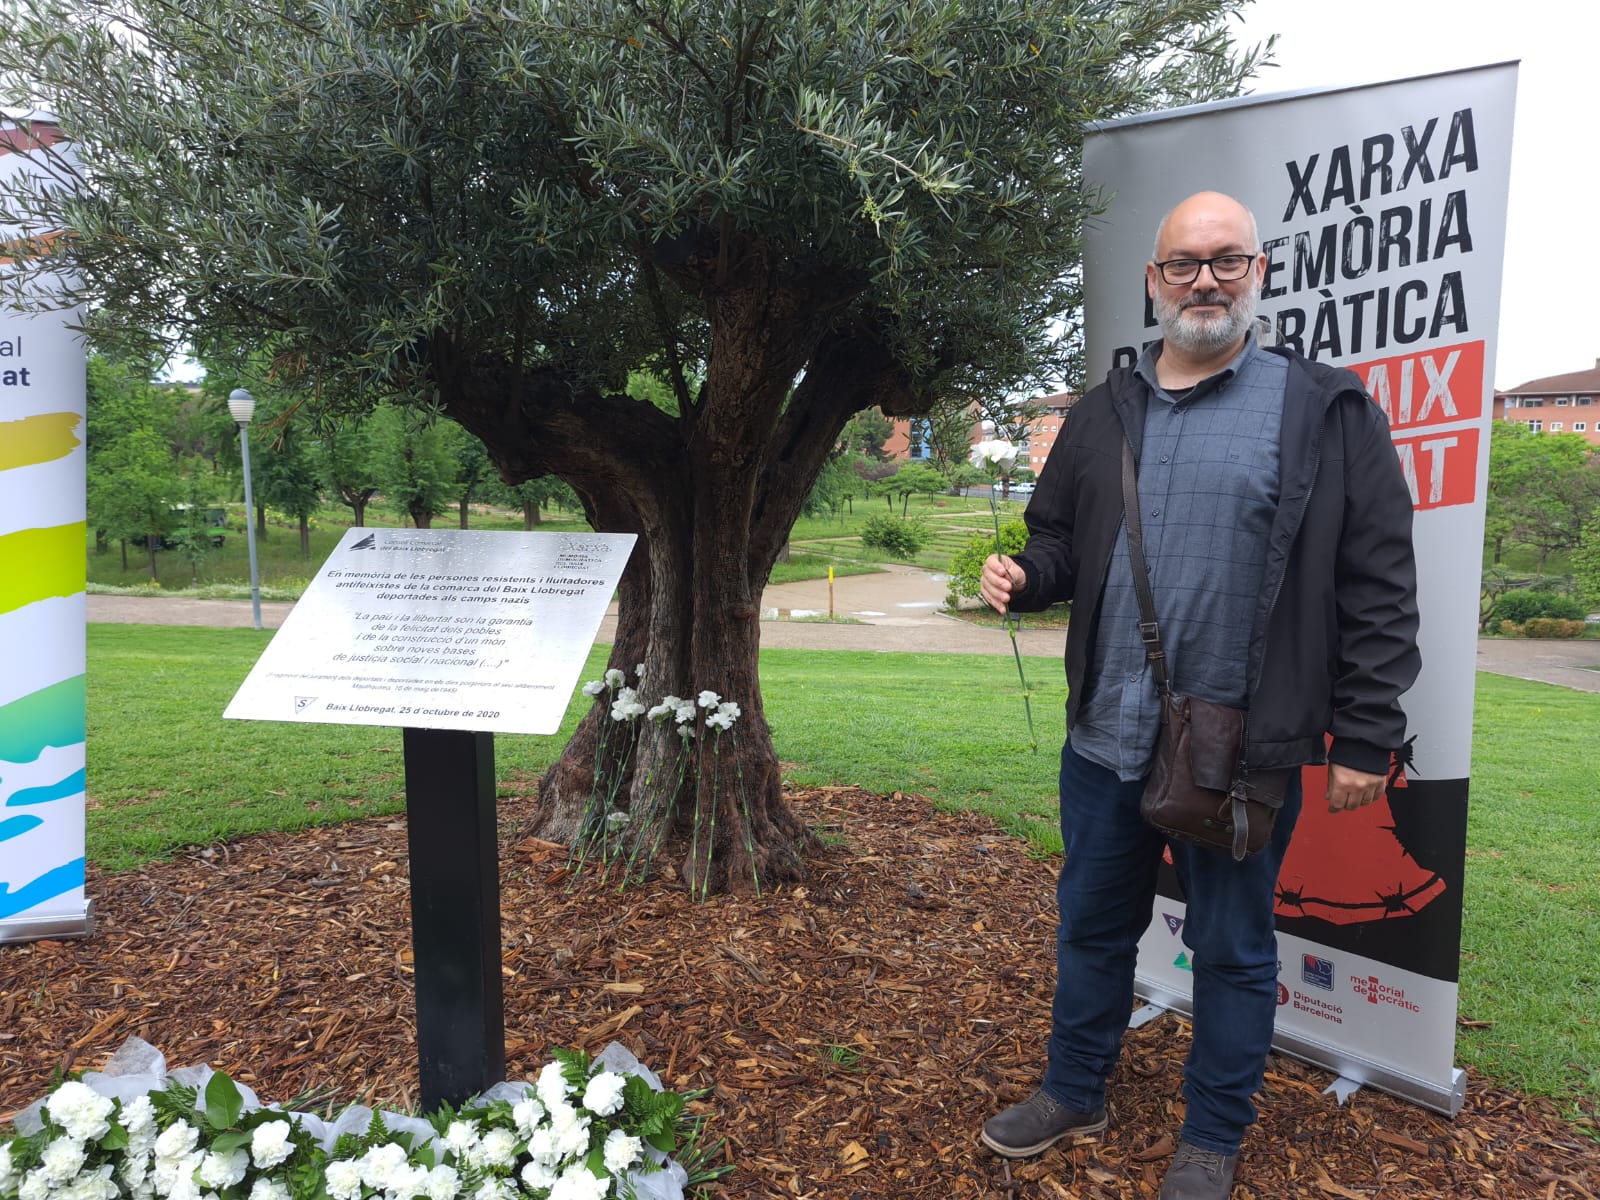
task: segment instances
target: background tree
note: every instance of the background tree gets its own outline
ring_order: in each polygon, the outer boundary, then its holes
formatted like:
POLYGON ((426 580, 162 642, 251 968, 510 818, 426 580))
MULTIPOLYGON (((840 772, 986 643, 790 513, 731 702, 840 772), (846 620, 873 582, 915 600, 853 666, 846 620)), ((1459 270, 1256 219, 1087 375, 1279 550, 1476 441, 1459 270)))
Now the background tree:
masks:
POLYGON ((310 558, 310 520, 322 505, 322 472, 318 452, 302 414, 298 420, 295 408, 272 404, 259 411, 250 428, 252 444, 252 491, 266 503, 294 518, 297 522, 302 560, 310 558))
POLYGON ((894 432, 893 423, 876 407, 855 414, 846 424, 842 439, 846 453, 878 462, 888 461, 886 443, 894 432))
POLYGON ((1572 554, 1572 568, 1576 590, 1584 603, 1594 608, 1600 608, 1600 512, 1584 525, 1578 548, 1572 554))
MULTIPOLYGON (((641 535, 620 590, 615 665, 643 663, 646 696, 714 689, 744 705, 735 753, 747 811, 708 771, 688 773, 704 811, 716 806, 716 845, 684 860, 685 877, 701 888, 799 877, 806 830, 784 803, 758 681, 759 594, 811 485, 852 414, 874 406, 890 417, 922 413, 941 395, 1030 393, 1073 376, 1079 234, 1100 198, 1082 185, 1078 157, 1087 121, 1234 92, 1255 58, 1233 52, 1225 22, 1244 0, 1171 0, 1086 6, 1075 0, 788 0, 752 7, 726 0, 574 0, 482 6, 246 5, 235 0, 19 0, 7 22, 7 44, 74 141, 93 185, 74 195, 20 178, 0 185, 0 221, 68 231, 28 272, 71 266, 101 340, 168 330, 195 343, 265 330, 307 362, 325 407, 360 413, 385 396, 442 412, 479 436, 508 481, 555 473, 574 488, 593 527, 641 535), (673 411, 627 395, 629 374, 646 368, 671 383, 673 411)), ((543 782, 540 832, 563 841, 576 831, 593 784, 598 706, 543 782)), ((653 813, 678 739, 649 724, 632 750, 623 803, 653 813)), ((694 807, 687 792, 660 808, 670 821, 694 807)))
POLYGON ((902 517, 906 516, 910 496, 917 494, 932 496, 946 492, 948 482, 939 471, 927 463, 914 461, 902 464, 899 469, 887 482, 901 501, 902 517))
POLYGON ((1486 533, 1498 548, 1501 540, 1533 549, 1538 553, 1537 572, 1542 576, 1549 553, 1577 550, 1584 526, 1600 512, 1600 456, 1580 434, 1534 432, 1517 422, 1492 422, 1486 533))
POLYGON ((492 502, 519 509, 523 512, 525 530, 534 530, 541 522, 541 510, 558 503, 576 512, 581 506, 572 490, 554 475, 545 475, 516 485, 508 485, 496 479, 489 486, 488 493, 492 502))
POLYGON ((122 433, 96 455, 88 480, 87 504, 97 526, 106 529, 110 537, 144 546, 151 580, 159 580, 156 556, 165 534, 174 529, 174 507, 186 493, 186 483, 165 437, 153 427, 139 426, 122 433))
POLYGON ((315 433, 321 474, 326 484, 353 513, 352 525, 364 527, 366 507, 380 489, 376 444, 364 412, 324 414, 317 422, 315 433))
POLYGON ((128 569, 127 544, 131 540, 146 548, 151 576, 156 577, 155 553, 172 522, 170 506, 181 500, 185 489, 175 441, 177 423, 173 393, 151 384, 155 364, 141 357, 115 358, 92 353, 86 368, 86 458, 88 519, 96 534, 96 550, 104 551, 108 537, 120 540, 123 570, 128 569))
POLYGON ((459 495, 456 451, 444 426, 430 415, 405 412, 391 404, 380 407, 367 421, 375 454, 377 479, 387 502, 421 529, 430 528, 432 518, 445 510, 452 499, 459 495))
POLYGON ((929 461, 947 478, 952 494, 958 490, 957 472, 968 463, 968 457, 973 441, 973 430, 977 422, 974 403, 966 396, 949 396, 934 405, 927 417, 928 427, 926 442, 929 452, 929 461))
POLYGON ((471 503, 484 497, 495 474, 486 449, 477 437, 452 424, 445 424, 441 428, 454 460, 455 493, 459 508, 460 529, 469 529, 469 516, 471 503))

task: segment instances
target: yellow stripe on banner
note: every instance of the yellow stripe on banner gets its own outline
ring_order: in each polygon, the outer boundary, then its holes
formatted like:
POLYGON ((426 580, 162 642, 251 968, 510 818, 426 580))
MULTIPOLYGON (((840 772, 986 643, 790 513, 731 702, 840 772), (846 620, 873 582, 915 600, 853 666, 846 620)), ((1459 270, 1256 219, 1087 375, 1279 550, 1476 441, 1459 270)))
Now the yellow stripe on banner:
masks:
POLYGON ((47 462, 64 457, 81 443, 75 431, 82 418, 77 413, 61 412, 36 415, 14 421, 0 422, 0 471, 47 462))
POLYGON ((0 613, 10 612, 40 600, 81 594, 86 588, 85 522, 47 528, 27 529, 0 537, 0 613))

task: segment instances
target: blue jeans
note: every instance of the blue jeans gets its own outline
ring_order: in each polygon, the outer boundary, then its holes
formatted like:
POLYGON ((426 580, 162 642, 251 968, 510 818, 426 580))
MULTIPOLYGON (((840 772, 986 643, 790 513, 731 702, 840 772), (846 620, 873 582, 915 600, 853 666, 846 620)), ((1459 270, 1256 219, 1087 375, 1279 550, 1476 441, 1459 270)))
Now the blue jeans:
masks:
MULTIPOLYGON (((1159 867, 1167 840, 1138 817, 1143 780, 1129 782, 1074 752, 1069 741, 1063 748, 1060 781, 1060 819, 1066 857, 1058 883, 1059 910, 1057 979, 1044 1089, 1060 1103, 1085 1112, 1101 1107, 1132 1007, 1137 944, 1151 920, 1159 867)), ((1257 1118, 1251 1098, 1261 1085, 1276 1013, 1278 964, 1273 898, 1278 872, 1301 807, 1300 775, 1295 773, 1268 847, 1239 863, 1230 854, 1172 841, 1172 855, 1188 906, 1181 936, 1193 960, 1193 1042, 1185 1070, 1186 1116, 1180 1136, 1200 1149, 1236 1154, 1244 1129, 1257 1118)))

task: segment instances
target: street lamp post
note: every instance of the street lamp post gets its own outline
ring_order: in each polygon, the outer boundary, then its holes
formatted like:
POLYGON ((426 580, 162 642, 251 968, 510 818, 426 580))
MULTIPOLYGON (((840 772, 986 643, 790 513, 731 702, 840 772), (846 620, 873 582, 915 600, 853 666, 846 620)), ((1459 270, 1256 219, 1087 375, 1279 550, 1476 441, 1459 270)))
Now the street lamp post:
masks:
POLYGON ((255 402, 251 392, 238 387, 229 394, 228 403, 230 414, 239 427, 243 467, 248 554, 249 558, 254 629, 258 630, 262 628, 250 461, 248 427, 253 417, 255 402))

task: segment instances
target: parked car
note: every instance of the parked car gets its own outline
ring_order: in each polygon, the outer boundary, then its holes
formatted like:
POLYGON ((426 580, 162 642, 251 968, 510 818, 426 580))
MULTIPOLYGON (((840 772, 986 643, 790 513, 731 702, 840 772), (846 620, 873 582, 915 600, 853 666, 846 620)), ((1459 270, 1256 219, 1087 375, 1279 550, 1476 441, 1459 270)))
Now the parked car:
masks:
MULTIPOLYGON (((213 548, 225 545, 227 525, 226 509, 218 505, 204 509, 203 525, 211 531, 208 536, 213 548)), ((176 529, 181 527, 186 519, 190 505, 182 503, 170 506, 168 521, 174 528, 160 535, 156 549, 165 550, 177 549, 180 544, 176 529)), ((148 539, 144 537, 136 537, 130 540, 134 546, 145 547, 148 539)))
POLYGON ((1036 486, 1034 482, 1026 481, 1013 483, 1010 487, 1009 494, 1014 497, 1019 496, 1031 496, 1034 492, 1036 486))

